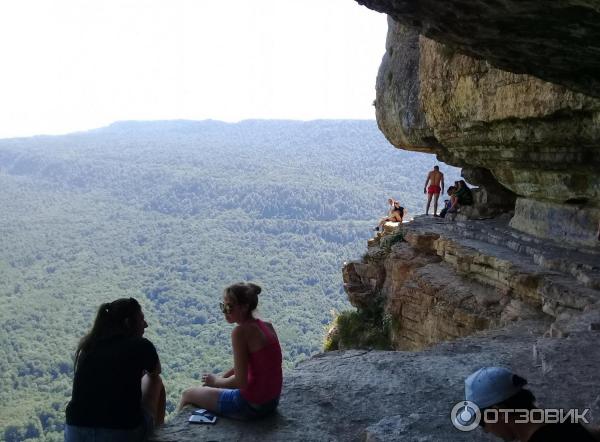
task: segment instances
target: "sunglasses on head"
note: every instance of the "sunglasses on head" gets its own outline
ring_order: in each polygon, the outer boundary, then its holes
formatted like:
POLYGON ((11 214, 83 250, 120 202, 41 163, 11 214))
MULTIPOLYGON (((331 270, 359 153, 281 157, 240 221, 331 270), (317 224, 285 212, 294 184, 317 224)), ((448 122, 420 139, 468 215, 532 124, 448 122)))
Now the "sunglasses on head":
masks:
POLYGON ((221 302, 219 305, 222 312, 222 313, 227 314, 231 313, 234 307, 234 305, 233 304, 225 303, 221 302))

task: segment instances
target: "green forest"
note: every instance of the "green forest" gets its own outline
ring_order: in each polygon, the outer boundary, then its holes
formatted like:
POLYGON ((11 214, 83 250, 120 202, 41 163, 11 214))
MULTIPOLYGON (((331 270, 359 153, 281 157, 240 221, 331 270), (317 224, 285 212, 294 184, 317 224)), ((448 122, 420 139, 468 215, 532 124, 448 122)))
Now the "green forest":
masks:
MULTIPOLYGON (((198 383, 202 372, 220 372, 231 366, 230 325, 225 322, 218 308, 224 286, 239 281, 252 281, 264 287, 259 302, 258 316, 272 321, 280 336, 287 371, 300 361, 322 350, 324 333, 334 314, 350 308, 341 284, 342 262, 360 257, 377 221, 387 211, 386 200, 390 195, 401 201, 410 217, 424 212, 423 186, 427 172, 437 162, 433 156, 394 149, 384 138, 373 121, 345 120, 292 121, 250 120, 234 124, 212 121, 117 122, 105 128, 60 136, 41 136, 0 140, 0 436, 7 442, 28 440, 63 441, 64 408, 70 397, 74 350, 78 339, 88 331, 99 304, 121 297, 135 297, 142 305, 149 325, 145 336, 155 343, 161 359, 168 397, 167 412, 173 412, 183 389, 198 383)), ((460 170, 441 164, 448 182, 458 179, 460 170)))

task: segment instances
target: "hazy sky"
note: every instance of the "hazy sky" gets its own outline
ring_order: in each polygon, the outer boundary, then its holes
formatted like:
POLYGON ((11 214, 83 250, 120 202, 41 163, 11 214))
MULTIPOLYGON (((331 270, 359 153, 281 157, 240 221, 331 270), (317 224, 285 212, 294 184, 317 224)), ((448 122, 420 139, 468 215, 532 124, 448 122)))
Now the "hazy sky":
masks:
POLYGON ((65 132, 102 126, 119 119, 217 119, 229 121, 251 118, 315 119, 320 118, 374 118, 373 100, 376 72, 385 49, 386 16, 369 10, 350 0, 9 0, 0 2, 0 137, 65 132))

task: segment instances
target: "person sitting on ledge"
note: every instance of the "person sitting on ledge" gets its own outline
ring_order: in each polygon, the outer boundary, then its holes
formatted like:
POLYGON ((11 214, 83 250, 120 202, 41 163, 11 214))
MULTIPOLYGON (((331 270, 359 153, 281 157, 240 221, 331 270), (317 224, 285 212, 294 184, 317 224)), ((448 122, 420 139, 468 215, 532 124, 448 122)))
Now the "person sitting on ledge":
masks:
POLYGON ((80 340, 75 355, 75 370, 72 397, 66 409, 65 442, 133 442, 146 441, 155 426, 164 423, 166 391, 160 377, 161 366, 154 344, 142 337, 147 326, 140 304, 133 297, 102 304, 98 311, 91 331, 80 340))
POLYGON ((456 187, 451 198, 451 205, 447 212, 448 213, 455 213, 460 206, 473 205, 473 198, 471 190, 463 179, 455 183, 456 187))
POLYGON ((402 223, 405 210, 400 204, 400 202, 393 199, 394 198, 389 198, 388 203, 390 206, 389 215, 381 219, 378 224, 374 229, 376 231, 380 231, 383 227, 386 222, 398 222, 402 223))
POLYGON ((251 283, 237 283, 226 288, 220 306, 228 323, 237 323, 231 334, 233 351, 234 367, 220 376, 205 373, 202 377, 204 386, 190 388, 184 391, 179 405, 180 409, 189 404, 197 406, 226 417, 243 420, 257 419, 274 412, 278 404, 282 388, 282 354, 277 335, 272 325, 254 317, 253 313, 257 306, 261 287, 251 283))
MULTIPOLYGON (((596 439, 579 423, 564 422, 560 423, 540 423, 537 411, 536 420, 526 418, 533 415, 529 410, 538 410, 535 404, 535 397, 532 392, 527 389, 523 388, 527 383, 525 379, 501 367, 484 367, 471 374, 465 381, 465 400, 473 403, 479 408, 480 414, 479 424, 485 432, 489 432, 506 441, 517 440, 523 442, 564 442, 568 441, 587 442, 592 442, 596 439)), ((455 425, 464 426, 466 422, 464 418, 470 423, 476 419, 474 410, 465 405, 463 412, 459 411, 454 421, 455 425)), ((539 416, 543 416, 543 410, 539 410, 539 416)))
MULTIPOLYGON (((444 218, 451 206, 451 199, 449 200, 444 200, 444 207, 441 211, 439 217, 444 218)), ((456 188, 455 186, 450 186, 447 191, 448 196, 451 198, 456 188)))

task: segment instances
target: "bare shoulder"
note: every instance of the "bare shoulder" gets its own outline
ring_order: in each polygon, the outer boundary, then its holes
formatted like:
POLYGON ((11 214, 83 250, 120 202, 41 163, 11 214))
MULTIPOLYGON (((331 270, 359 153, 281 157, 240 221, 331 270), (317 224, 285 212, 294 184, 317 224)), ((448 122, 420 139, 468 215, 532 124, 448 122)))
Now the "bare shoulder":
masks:
POLYGON ((273 333, 274 334, 276 335, 276 331, 275 331, 274 327, 271 322, 263 321, 262 321, 273 333))
POLYGON ((231 335, 233 339, 244 339, 248 334, 251 331, 248 324, 239 324, 234 327, 231 333, 231 335))

